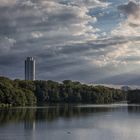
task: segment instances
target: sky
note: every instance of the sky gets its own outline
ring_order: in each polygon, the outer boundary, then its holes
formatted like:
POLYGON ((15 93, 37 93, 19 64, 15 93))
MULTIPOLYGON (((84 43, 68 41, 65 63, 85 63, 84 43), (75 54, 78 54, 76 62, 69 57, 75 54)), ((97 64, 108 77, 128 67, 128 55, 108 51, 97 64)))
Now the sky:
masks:
POLYGON ((87 83, 116 84, 125 84, 140 85, 140 11, 139 0, 0 0, 0 75, 15 79, 24 79, 24 61, 27 56, 33 56, 36 61, 36 79, 41 80, 49 80, 62 81, 67 79, 87 83))

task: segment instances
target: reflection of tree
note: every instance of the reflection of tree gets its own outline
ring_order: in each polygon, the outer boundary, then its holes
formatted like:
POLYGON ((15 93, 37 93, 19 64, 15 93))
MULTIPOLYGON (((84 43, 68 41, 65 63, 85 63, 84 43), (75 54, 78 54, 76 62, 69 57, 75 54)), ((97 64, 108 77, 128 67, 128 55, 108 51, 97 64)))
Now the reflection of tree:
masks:
POLYGON ((4 109, 0 110, 1 114, 0 115, 0 124, 2 124, 12 122, 18 122, 26 120, 35 120, 35 115, 36 109, 22 108, 16 108, 12 109, 4 109))
POLYGON ((128 106, 128 111, 129 113, 138 112, 140 113, 140 106, 138 105, 133 106, 132 104, 132 106, 128 106))
POLYGON ((35 121, 46 121, 50 122, 57 119, 61 117, 62 118, 66 118, 68 119, 74 117, 78 118, 79 117, 85 117, 92 113, 92 114, 97 113, 110 111, 111 109, 112 108, 107 108, 99 107, 101 108, 87 107, 77 107, 73 105, 67 104, 63 105, 59 105, 53 105, 40 108, 21 108, 7 109, 3 109, 1 110, 0 119, 0 127, 3 123, 4 124, 11 122, 24 122, 26 128, 32 128, 35 121))

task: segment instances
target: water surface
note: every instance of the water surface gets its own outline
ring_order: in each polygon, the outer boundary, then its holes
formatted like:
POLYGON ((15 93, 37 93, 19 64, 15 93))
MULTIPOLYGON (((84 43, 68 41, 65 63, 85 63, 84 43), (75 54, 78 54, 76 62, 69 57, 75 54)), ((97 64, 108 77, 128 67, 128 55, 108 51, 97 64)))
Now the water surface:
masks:
POLYGON ((28 107, 20 108, 0 109, 0 140, 56 140, 54 139, 61 140, 117 140, 140 140, 140 105, 133 105, 129 106, 126 104, 101 105, 70 105, 66 104, 64 105, 60 105, 49 105, 41 107, 28 107))

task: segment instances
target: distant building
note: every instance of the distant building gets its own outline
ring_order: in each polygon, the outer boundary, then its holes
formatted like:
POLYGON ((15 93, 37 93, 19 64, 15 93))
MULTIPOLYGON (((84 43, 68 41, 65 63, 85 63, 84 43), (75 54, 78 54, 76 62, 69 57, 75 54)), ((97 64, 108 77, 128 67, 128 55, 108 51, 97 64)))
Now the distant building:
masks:
POLYGON ((31 81, 35 80, 35 61, 33 57, 27 57, 25 61, 25 80, 33 80, 31 81))
POLYGON ((132 89, 128 86, 123 86, 122 85, 121 90, 128 92, 127 91, 131 90, 132 89))

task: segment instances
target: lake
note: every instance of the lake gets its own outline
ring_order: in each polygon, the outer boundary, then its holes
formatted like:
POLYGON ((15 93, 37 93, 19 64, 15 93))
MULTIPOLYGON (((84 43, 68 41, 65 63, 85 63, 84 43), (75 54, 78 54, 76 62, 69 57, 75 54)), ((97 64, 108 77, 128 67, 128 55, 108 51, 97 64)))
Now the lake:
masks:
POLYGON ((105 105, 86 105, 58 104, 56 105, 49 105, 38 107, 26 107, 22 108, 20 107, 16 108, 4 109, 0 109, 0 140, 59 140, 140 140, 140 106, 138 105, 117 104, 105 105))

